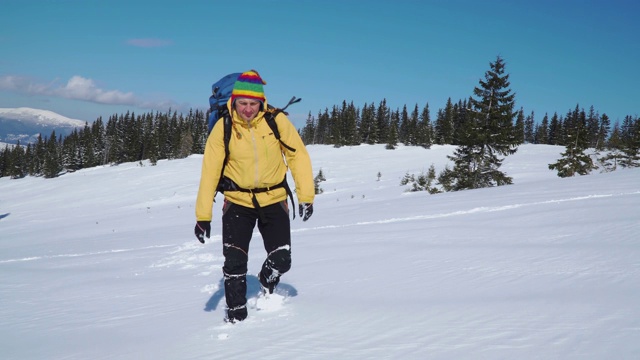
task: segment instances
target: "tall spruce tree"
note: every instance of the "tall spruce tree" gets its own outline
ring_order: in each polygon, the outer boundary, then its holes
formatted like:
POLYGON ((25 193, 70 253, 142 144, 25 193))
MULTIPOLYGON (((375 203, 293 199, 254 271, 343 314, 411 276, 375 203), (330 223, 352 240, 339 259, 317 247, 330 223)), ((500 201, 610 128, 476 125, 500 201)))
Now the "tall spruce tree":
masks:
POLYGON ((399 114, 400 115, 399 119, 398 132, 398 141, 406 145, 410 145, 411 141, 409 138, 409 118, 408 109, 405 103, 402 110, 399 114))
POLYGON ((554 113, 551 119, 549 124, 549 128, 547 133, 548 145, 562 145, 562 131, 561 133, 562 126, 562 122, 557 113, 554 113))
POLYGON ((467 100, 461 100, 453 106, 453 119, 452 124, 453 134, 452 139, 450 144, 455 145, 461 144, 460 137, 464 136, 461 132, 465 124, 468 120, 469 112, 469 106, 467 100))
POLYGON ((26 161, 25 150, 23 146, 21 146, 19 140, 16 145, 12 148, 9 174, 12 179, 19 179, 24 177, 27 175, 26 168, 26 161))
POLYGON ((591 106, 586 118, 586 123, 590 148, 598 148, 598 136, 600 128, 600 116, 595 110, 593 106, 591 106))
POLYGON ((378 141, 378 124, 376 120, 375 113, 375 104, 371 103, 370 107, 366 104, 365 104, 362 111, 360 127, 360 132, 361 138, 363 143, 370 144, 376 144, 378 141))
POLYGON ((334 105, 331 112, 330 121, 330 138, 331 142, 336 148, 340 147, 344 145, 344 141, 342 132, 343 128, 342 123, 342 117, 340 116, 340 112, 337 106, 334 105))
POLYGON ((360 145, 360 137, 358 131, 357 125, 358 119, 358 112, 353 102, 346 104, 346 102, 343 102, 343 107, 341 116, 342 118, 342 132, 341 130, 344 145, 352 146, 355 145, 360 145))
POLYGON ((535 138, 535 143, 538 144, 548 144, 549 142, 548 129, 549 131, 549 121, 548 114, 545 113, 545 115, 542 120, 540 124, 536 127, 535 138))
POLYGON ((514 136, 515 138, 520 144, 525 142, 525 120, 524 111, 521 107, 520 109, 517 113, 516 121, 514 129, 514 136))
POLYGON ((568 113, 564 123, 564 134, 566 146, 565 152, 561 153, 562 157, 555 163, 549 165, 549 170, 556 170, 559 177, 571 177, 577 174, 582 175, 586 175, 596 168, 593 161, 589 155, 585 154, 585 150, 589 147, 589 134, 585 112, 580 110, 578 104, 574 111, 568 113))
POLYGON ((600 118, 599 125, 599 129, 597 135, 596 150, 603 150, 606 146, 606 141, 609 135, 611 123, 608 116, 606 114, 602 114, 600 118))
POLYGON ((450 97, 448 99, 444 110, 439 110, 437 116, 435 127, 435 143, 441 145, 448 144, 452 144, 454 135, 453 121, 453 105, 450 97))
POLYGON ((535 128, 534 111, 533 111, 525 118, 524 127, 524 142, 532 144, 536 143, 535 128))
POLYGON ((378 133, 378 143, 388 143, 389 131, 391 122, 390 117, 390 111, 385 98, 380 103, 377 110, 376 114, 376 118, 378 133))
POLYGON ((515 94, 510 92, 509 74, 505 74, 505 62, 499 55, 495 62, 490 63, 490 69, 485 74, 485 79, 479 81, 479 87, 474 88, 474 97, 469 100, 473 110, 461 130, 460 144, 452 156, 447 157, 455 163, 453 169, 446 168, 440 175, 441 183, 446 182, 444 187, 455 191, 505 185, 512 183, 512 179, 498 169, 504 160, 498 156, 507 156, 516 153, 519 142, 514 135, 513 121, 514 117, 515 94))
POLYGON ((45 178, 53 178, 58 176, 63 169, 59 148, 55 132, 55 129, 46 141, 46 153, 43 170, 43 174, 45 178))
POLYGON ((636 118, 635 120, 630 116, 626 116, 622 123, 621 132, 622 135, 621 150, 623 154, 620 165, 624 167, 640 167, 640 119, 636 118))
POLYGON ((387 145, 384 147, 387 149, 392 150, 396 149, 398 142, 398 131, 400 119, 400 114, 399 109, 391 113, 391 119, 389 127, 389 132, 387 138, 387 145))
POLYGON ((416 139, 417 139, 417 145, 427 148, 430 148, 433 142, 433 131, 431 123, 430 116, 429 104, 427 103, 420 114, 416 139))
POLYGON ((324 112, 318 112, 316 129, 315 142, 317 144, 326 144, 330 137, 329 133, 330 129, 329 124, 330 126, 330 118, 328 108, 325 107, 324 112))
POLYGON ((302 130, 301 133, 301 137, 303 141, 306 145, 315 144, 315 137, 316 129, 315 120, 309 111, 308 116, 305 125, 302 130))

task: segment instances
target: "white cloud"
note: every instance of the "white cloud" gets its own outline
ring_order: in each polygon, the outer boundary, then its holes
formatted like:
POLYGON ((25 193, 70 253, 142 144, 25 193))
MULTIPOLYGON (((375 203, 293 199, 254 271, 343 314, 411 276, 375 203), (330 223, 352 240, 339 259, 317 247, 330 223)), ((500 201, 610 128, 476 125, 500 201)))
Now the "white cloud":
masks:
POLYGON ((26 77, 11 75, 6 76, 0 76, 0 90, 4 90, 9 91, 32 95, 41 95, 57 97, 76 100, 87 101, 101 104, 134 106, 154 109, 181 108, 185 105, 178 105, 172 101, 164 101, 160 102, 150 101, 144 101, 140 99, 131 92, 125 92, 118 90, 106 90, 98 87, 94 80, 76 75, 70 78, 64 86, 56 82, 48 83, 40 83, 26 77))
POLYGON ((61 97, 72 99, 82 100, 105 104, 128 105, 137 105, 139 102, 134 95, 130 92, 125 93, 117 90, 105 90, 98 88, 93 80, 79 76, 73 76, 67 83, 65 86, 52 89, 52 93, 61 97))

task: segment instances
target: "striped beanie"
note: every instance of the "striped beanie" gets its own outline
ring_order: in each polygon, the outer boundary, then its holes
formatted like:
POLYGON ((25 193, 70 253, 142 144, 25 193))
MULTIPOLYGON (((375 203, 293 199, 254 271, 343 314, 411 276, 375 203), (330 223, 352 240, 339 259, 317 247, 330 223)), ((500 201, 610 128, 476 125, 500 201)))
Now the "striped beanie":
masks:
POLYGON ((266 84, 256 70, 250 70, 241 74, 236 81, 233 88, 231 98, 232 104, 236 98, 246 98, 258 100, 264 103, 265 99, 263 87, 266 84))

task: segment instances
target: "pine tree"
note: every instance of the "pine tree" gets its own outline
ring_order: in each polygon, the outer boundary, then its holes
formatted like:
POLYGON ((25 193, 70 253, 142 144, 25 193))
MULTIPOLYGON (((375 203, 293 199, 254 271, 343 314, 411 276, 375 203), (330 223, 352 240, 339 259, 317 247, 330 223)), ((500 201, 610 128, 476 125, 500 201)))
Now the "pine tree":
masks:
POLYGON ((103 165, 107 163, 106 154, 105 129, 102 119, 102 117, 98 117, 94 122, 91 127, 92 138, 94 142, 93 146, 96 158, 97 165, 103 165))
POLYGON ((485 79, 479 81, 480 87, 474 88, 474 94, 477 98, 470 98, 473 111, 461 130, 460 146, 456 150, 453 156, 447 157, 455 163, 453 169, 445 169, 440 176, 447 183, 449 188, 454 191, 512 184, 512 179, 499 170, 503 160, 498 157, 511 155, 516 152, 519 141, 515 138, 513 125, 515 97, 509 88, 509 75, 505 73, 505 62, 499 55, 496 61, 490 64, 490 70, 485 73, 485 79))
POLYGON ((640 167, 640 121, 637 117, 634 121, 631 116, 626 116, 621 127, 622 139, 622 147, 623 157, 621 158, 620 165, 624 167, 640 167))
POLYGON ((378 132, 378 126, 375 115, 375 106, 372 102, 369 107, 366 103, 362 109, 362 113, 360 127, 360 131, 361 139, 362 143, 371 144, 377 144, 379 135, 378 132))
POLYGON ((23 146, 21 146, 19 140, 11 152, 11 159, 10 163, 9 174, 12 179, 19 179, 23 178, 27 175, 26 168, 26 161, 25 150, 23 146))
POLYGON ((583 152, 589 147, 589 138, 586 117, 585 113, 577 105, 574 111, 568 113, 564 123, 566 148, 564 153, 560 153, 562 157, 555 163, 549 165, 549 170, 556 170, 559 177, 571 177, 577 174, 582 175, 586 175, 596 168, 591 157, 583 152))
POLYGON ((344 145, 352 146, 356 145, 360 145, 360 137, 357 129, 358 113, 352 101, 348 106, 345 101, 343 104, 342 123, 343 130, 342 131, 344 141, 344 145))
POLYGON ((331 140, 330 144, 333 144, 336 148, 340 147, 344 145, 344 140, 342 134, 342 119, 340 115, 340 112, 337 106, 333 106, 330 118, 330 129, 331 129, 330 133, 331 135, 330 140, 331 140))
POLYGON ((541 123, 537 126, 535 134, 535 143, 538 144, 549 144, 549 139, 548 135, 549 123, 548 114, 545 114, 541 123))
POLYGON ((606 146, 606 141, 609 135, 611 123, 607 115, 603 114, 600 118, 599 125, 599 129, 597 135, 597 139, 595 147, 598 150, 603 150, 606 146))
POLYGON ((525 118, 523 109, 522 108, 517 112, 516 123, 514 129, 514 135, 513 135, 516 141, 520 144, 524 143, 525 139, 525 118))
POLYGON ((302 130, 301 133, 301 137, 303 141, 306 145, 313 144, 315 144, 315 139, 316 131, 315 120, 309 111, 308 116, 305 125, 302 130))
POLYGON ((188 157, 191 153, 191 150, 193 146, 193 137, 190 129, 188 127, 184 132, 183 130, 180 140, 177 153, 176 154, 176 158, 180 159, 188 157))
POLYGON ((426 182, 425 189, 431 194, 435 194, 443 192, 434 184, 437 180, 435 165, 431 164, 426 177, 426 182))
POLYGON ((11 151, 8 145, 5 145, 4 149, 0 152, 0 178, 7 176, 9 176, 10 161, 10 157, 11 151))
POLYGON ((441 145, 448 144, 452 144, 454 135, 453 120, 453 105, 450 97, 447 102, 444 110, 440 110, 438 113, 435 126, 435 143, 441 145))
POLYGON ((169 135, 167 145, 167 151, 169 155, 169 159, 174 159, 178 158, 179 146, 180 142, 182 138, 182 130, 180 125, 180 121, 178 117, 177 112, 174 112, 169 122, 169 135))
POLYGON ((407 145, 411 144, 410 136, 409 131, 410 133, 409 126, 409 116, 406 104, 405 104, 400 114, 398 126, 398 141, 407 145))
POLYGON ((395 150, 398 144, 398 128, 400 119, 400 115, 398 110, 397 110, 391 114, 391 122, 389 128, 389 132, 387 138, 387 145, 384 147, 389 150, 395 150))
POLYGON ((414 108, 410 115, 409 114, 408 123, 406 127, 407 128, 407 132, 406 145, 418 145, 419 143, 418 139, 419 135, 419 111, 418 104, 415 104, 414 108))
POLYGON ((562 122, 559 117, 555 112, 551 119, 549 124, 549 128, 547 133, 548 139, 548 145, 562 145, 562 122))
POLYGON ((377 110, 376 115, 376 119, 379 137, 378 138, 378 143, 387 143, 390 131, 389 132, 391 122, 390 119, 390 110, 387 105, 386 100, 387 99, 383 99, 380 103, 377 110))
POLYGON ((318 119, 316 133, 316 142, 314 143, 321 144, 329 144, 330 138, 330 118, 328 108, 325 108, 323 113, 318 112, 318 119))
POLYGON ((63 168, 71 172, 78 170, 82 168, 81 160, 83 151, 79 143, 79 135, 77 129, 69 135, 62 140, 61 154, 62 158, 62 163, 63 168))
POLYGON ((52 131, 51 135, 46 141, 46 154, 44 163, 43 174, 45 178, 52 178, 56 177, 61 173, 63 169, 58 142, 56 136, 55 131, 52 131))
POLYGON ((320 187, 320 183, 327 180, 323 174, 322 169, 320 169, 318 173, 314 179, 314 184, 315 194, 322 194, 324 190, 320 187))
POLYGON ((80 139, 83 150, 84 148, 82 159, 81 158, 83 168, 89 168, 97 166, 98 164, 94 146, 95 142, 93 138, 93 134, 90 127, 86 122, 84 127, 81 133, 81 139, 80 139))
POLYGON ((417 145, 421 146, 425 148, 430 148, 433 142, 432 138, 433 130, 431 125, 429 105, 428 102, 423 109, 420 115, 419 120, 417 127, 417 132, 416 139, 417 145))
POLYGON ((33 157, 30 162, 32 162, 30 175, 35 176, 40 176, 44 175, 44 166, 46 155, 46 144, 45 142, 40 133, 34 146, 33 157))
POLYGON ((615 171, 624 155, 622 150, 623 146, 622 143, 622 139, 620 135, 620 128, 618 123, 616 123, 606 144, 608 151, 606 155, 598 159, 601 165, 604 167, 605 171, 615 171))
POLYGON ((535 124, 534 115, 534 111, 532 111, 530 115, 529 115, 525 118, 524 127, 524 142, 532 144, 536 143, 535 124))
POLYGON ((591 106, 586 118, 587 135, 589 142, 589 148, 597 148, 598 144, 599 136, 598 138, 600 127, 600 116, 595 110, 593 106, 591 106))
POLYGON ((194 134, 195 141, 193 153, 200 154, 204 153, 205 146, 208 135, 208 118, 203 111, 196 110, 195 114, 195 118, 194 120, 198 126, 195 128, 200 130, 196 132, 194 134))

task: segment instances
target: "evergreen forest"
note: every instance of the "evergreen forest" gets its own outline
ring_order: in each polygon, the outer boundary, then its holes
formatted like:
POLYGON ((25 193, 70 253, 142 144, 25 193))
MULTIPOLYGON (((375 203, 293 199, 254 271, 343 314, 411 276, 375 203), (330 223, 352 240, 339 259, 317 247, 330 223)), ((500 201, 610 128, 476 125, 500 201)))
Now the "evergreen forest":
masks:
MULTIPOLYGON (((498 56, 468 99, 453 101, 450 97, 444 107, 433 111, 428 103, 405 105, 401 108, 391 108, 384 98, 377 103, 366 103, 359 106, 346 100, 318 112, 315 116, 309 113, 305 125, 298 130, 305 144, 323 144, 338 147, 365 144, 386 144, 387 149, 392 150, 400 144, 428 148, 433 145, 456 145, 458 150, 450 157, 453 167, 442 170, 437 179, 444 191, 451 191, 509 184, 512 180, 499 170, 502 159, 516 152, 519 144, 544 144, 565 146, 566 150, 557 163, 548 165, 562 177, 587 174, 596 167, 596 163, 608 171, 621 167, 640 167, 640 118, 628 115, 619 123, 612 124, 608 116, 591 106, 586 110, 578 104, 571 106, 565 114, 535 114, 516 107, 515 94, 510 87, 505 61, 498 56)), ((164 113, 159 112, 115 114, 103 121, 102 117, 65 137, 53 133, 25 146, 7 147, 0 151, 0 177, 22 178, 28 176, 56 177, 67 172, 103 165, 148 161, 154 166, 160 159, 176 159, 203 153, 207 135, 208 112, 192 110, 185 114, 170 110, 164 113)))

